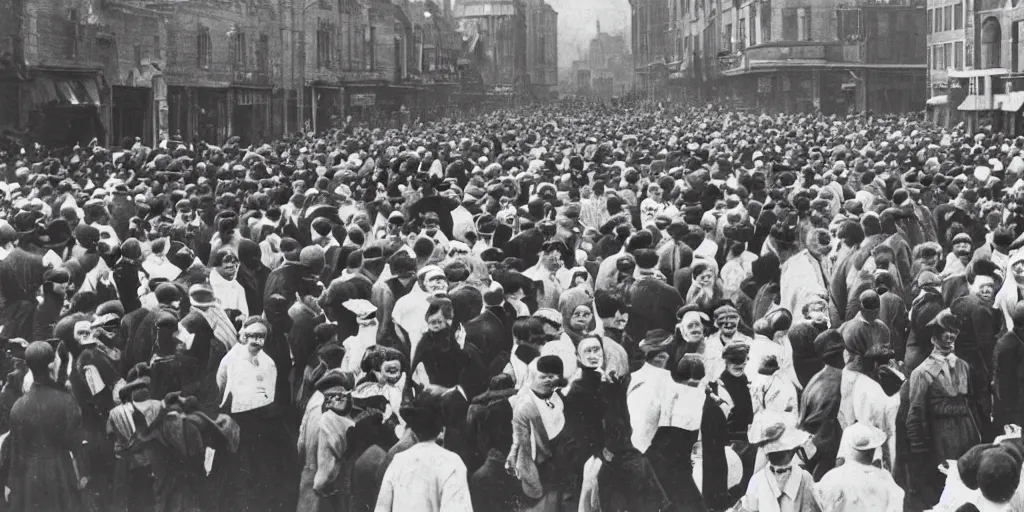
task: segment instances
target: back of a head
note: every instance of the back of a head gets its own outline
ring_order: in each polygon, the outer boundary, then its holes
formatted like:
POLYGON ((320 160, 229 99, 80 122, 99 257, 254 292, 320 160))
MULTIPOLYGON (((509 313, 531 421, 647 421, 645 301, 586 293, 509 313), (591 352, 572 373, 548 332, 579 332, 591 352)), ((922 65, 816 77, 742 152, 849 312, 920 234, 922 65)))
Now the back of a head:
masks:
POLYGON ((50 371, 48 366, 55 360, 55 350, 50 344, 44 341, 37 341, 30 344, 25 350, 25 362, 36 381, 42 381, 44 376, 48 376, 50 371))

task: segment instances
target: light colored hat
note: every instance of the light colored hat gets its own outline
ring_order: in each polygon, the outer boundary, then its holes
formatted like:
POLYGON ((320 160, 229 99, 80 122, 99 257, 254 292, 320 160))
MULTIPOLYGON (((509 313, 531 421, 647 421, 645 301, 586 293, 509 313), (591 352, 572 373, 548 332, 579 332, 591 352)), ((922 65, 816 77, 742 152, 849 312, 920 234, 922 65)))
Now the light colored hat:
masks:
POLYGON ((535 317, 561 327, 562 323, 562 316, 558 311, 548 308, 540 308, 532 315, 535 317))
POLYGON ((872 451, 884 444, 887 438, 885 433, 875 427, 868 424, 858 422, 850 426, 844 430, 843 435, 847 444, 853 449, 859 451, 872 451))
MULTIPOLYGON (((797 428, 793 419, 779 413, 766 411, 757 415, 748 429, 748 439, 750 443, 763 449, 765 454, 793 450, 800 447, 809 448, 814 446, 809 442, 811 438, 810 434, 797 428)), ((808 452, 808 456, 814 455, 808 452)))
POLYGON ((343 302, 341 305, 350 311, 360 318, 364 318, 376 313, 377 307, 369 301, 365 299, 350 299, 343 302))

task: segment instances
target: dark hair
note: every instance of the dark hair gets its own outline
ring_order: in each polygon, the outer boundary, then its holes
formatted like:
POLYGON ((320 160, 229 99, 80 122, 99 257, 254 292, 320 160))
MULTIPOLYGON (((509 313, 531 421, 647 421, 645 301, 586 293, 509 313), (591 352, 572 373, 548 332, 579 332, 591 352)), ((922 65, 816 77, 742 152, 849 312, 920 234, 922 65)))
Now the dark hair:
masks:
POLYGON ((519 318, 514 323, 512 329, 513 337, 517 340, 524 341, 531 344, 541 344, 544 336, 543 321, 540 319, 532 316, 519 318))
POLYGON ((604 319, 613 317, 617 312, 626 311, 625 305, 621 298, 616 295, 605 290, 597 290, 594 295, 595 308, 598 317, 604 319))
POLYGON ((428 299, 428 307, 424 318, 428 318, 440 312, 446 319, 450 320, 454 319, 454 307, 452 302, 450 299, 442 297, 436 297, 428 299))
POLYGON ((676 366, 671 372, 672 379, 677 383, 681 383, 690 380, 700 380, 704 378, 706 374, 704 364, 700 356, 693 354, 686 354, 681 358, 676 366))
POLYGON ((210 267, 218 267, 222 265, 224 260, 229 256, 233 256, 237 263, 241 260, 232 248, 228 247, 222 247, 215 252, 212 256, 210 260, 210 267))

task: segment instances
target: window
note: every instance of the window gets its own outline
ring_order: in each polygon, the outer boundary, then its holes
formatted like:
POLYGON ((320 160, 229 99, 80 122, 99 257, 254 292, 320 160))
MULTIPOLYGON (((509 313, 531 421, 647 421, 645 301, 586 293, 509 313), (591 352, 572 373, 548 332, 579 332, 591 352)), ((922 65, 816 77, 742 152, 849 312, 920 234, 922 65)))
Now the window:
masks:
POLYGON ((317 67, 323 69, 332 69, 332 57, 333 27, 328 23, 321 20, 318 28, 316 34, 317 67))
POLYGON ((954 20, 953 29, 959 30, 964 28, 964 4, 965 3, 961 2, 953 6, 954 20))
POLYGON ((197 40, 197 67, 201 69, 209 69, 212 58, 212 46, 210 36, 209 29, 205 27, 201 27, 198 29, 197 40))
POLYGON ((232 36, 233 63, 240 69, 245 69, 247 64, 247 46, 246 33, 237 30, 232 36))
POLYGON ((783 9, 782 26, 782 40, 787 41, 792 41, 799 40, 799 28, 798 9, 792 8, 783 9))
POLYGON ((162 59, 162 53, 160 35, 155 35, 157 36, 153 36, 153 55, 155 59, 162 59))
POLYGON ((932 48, 932 61, 933 69, 940 70, 945 68, 943 61, 942 45, 934 45, 932 48))
POLYGON ((265 34, 261 34, 256 49, 256 60, 258 71, 265 73, 269 71, 269 37, 265 34))
POLYGON ((953 47, 952 43, 945 43, 943 46, 943 61, 947 69, 953 65, 953 47))
POLYGON ((929 34, 934 32, 933 26, 934 24, 934 9, 929 9, 927 12, 927 29, 929 34))
POLYGON ((143 53, 141 45, 134 45, 133 49, 134 55, 133 63, 136 68, 140 68, 142 64, 142 59, 143 53))
POLYGON ((953 52, 954 56, 954 61, 953 66, 955 69, 962 70, 964 67, 964 44, 962 41, 954 42, 954 48, 953 52))
POLYGON ((746 47, 746 19, 741 18, 737 26, 738 35, 737 36, 737 46, 740 51, 746 47))
POLYGON ((838 24, 837 31, 839 41, 849 43, 860 41, 863 39, 861 19, 861 10, 857 9, 853 10, 847 9, 845 10, 839 10, 837 13, 838 24))
POLYGON ((953 26, 953 7, 952 5, 944 7, 943 22, 943 29, 947 31, 952 30, 953 26))
POLYGON ((73 8, 68 10, 68 18, 66 22, 66 39, 65 56, 70 59, 76 59, 79 55, 79 48, 78 44, 80 33, 78 10, 73 8))
POLYGON ((808 41, 812 39, 811 24, 811 11, 810 7, 807 7, 798 9, 798 40, 804 41, 808 41))
POLYGON ((377 30, 375 26, 370 26, 369 29, 368 61, 368 69, 371 71, 375 70, 377 65, 376 60, 376 52, 377 36, 376 32, 377 30))
POLYGON ((934 19, 933 32, 940 32, 944 29, 942 28, 943 24, 943 9, 939 8, 934 10, 934 19))
POLYGON ((756 18, 755 13, 752 6, 751 10, 749 22, 749 45, 752 46, 756 44, 756 18))
POLYGON ((726 24, 723 29, 721 36, 721 51, 731 52, 732 26, 731 24, 726 24))
POLYGON ((771 26, 772 20, 771 16, 772 10, 770 0, 768 0, 760 5, 761 33, 760 43, 763 43, 771 41, 771 26))

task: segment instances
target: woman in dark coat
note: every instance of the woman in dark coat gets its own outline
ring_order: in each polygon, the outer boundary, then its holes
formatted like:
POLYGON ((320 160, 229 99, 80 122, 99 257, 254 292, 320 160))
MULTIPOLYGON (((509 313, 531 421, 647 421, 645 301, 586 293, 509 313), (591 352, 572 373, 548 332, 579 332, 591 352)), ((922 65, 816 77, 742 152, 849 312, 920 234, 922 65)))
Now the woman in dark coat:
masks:
POLYGON ((54 378, 57 369, 55 351, 47 342, 33 342, 26 350, 26 363, 33 375, 34 383, 31 389, 16 402, 11 414, 11 432, 5 444, 10 446, 10 457, 4 459, 0 471, 0 478, 10 490, 9 510, 16 512, 79 512, 83 507, 79 484, 79 476, 72 454, 80 449, 81 411, 70 393, 56 384, 54 378))
POLYGON ((667 403, 662 404, 660 425, 646 454, 660 482, 666 482, 665 490, 672 505, 668 510, 680 512, 695 512, 724 509, 728 506, 727 465, 724 449, 728 442, 727 421, 716 396, 698 386, 705 375, 703 363, 699 356, 690 354, 683 357, 671 374, 673 383, 667 383, 674 392, 666 394, 667 403), (699 436, 702 444, 703 490, 698 489, 693 479, 691 455, 699 436))
POLYGON ((17 247, 4 260, 0 261, 0 326, 4 326, 3 335, 9 338, 17 338, 32 339, 33 323, 38 304, 35 298, 36 292, 42 284, 45 270, 42 257, 17 247))

